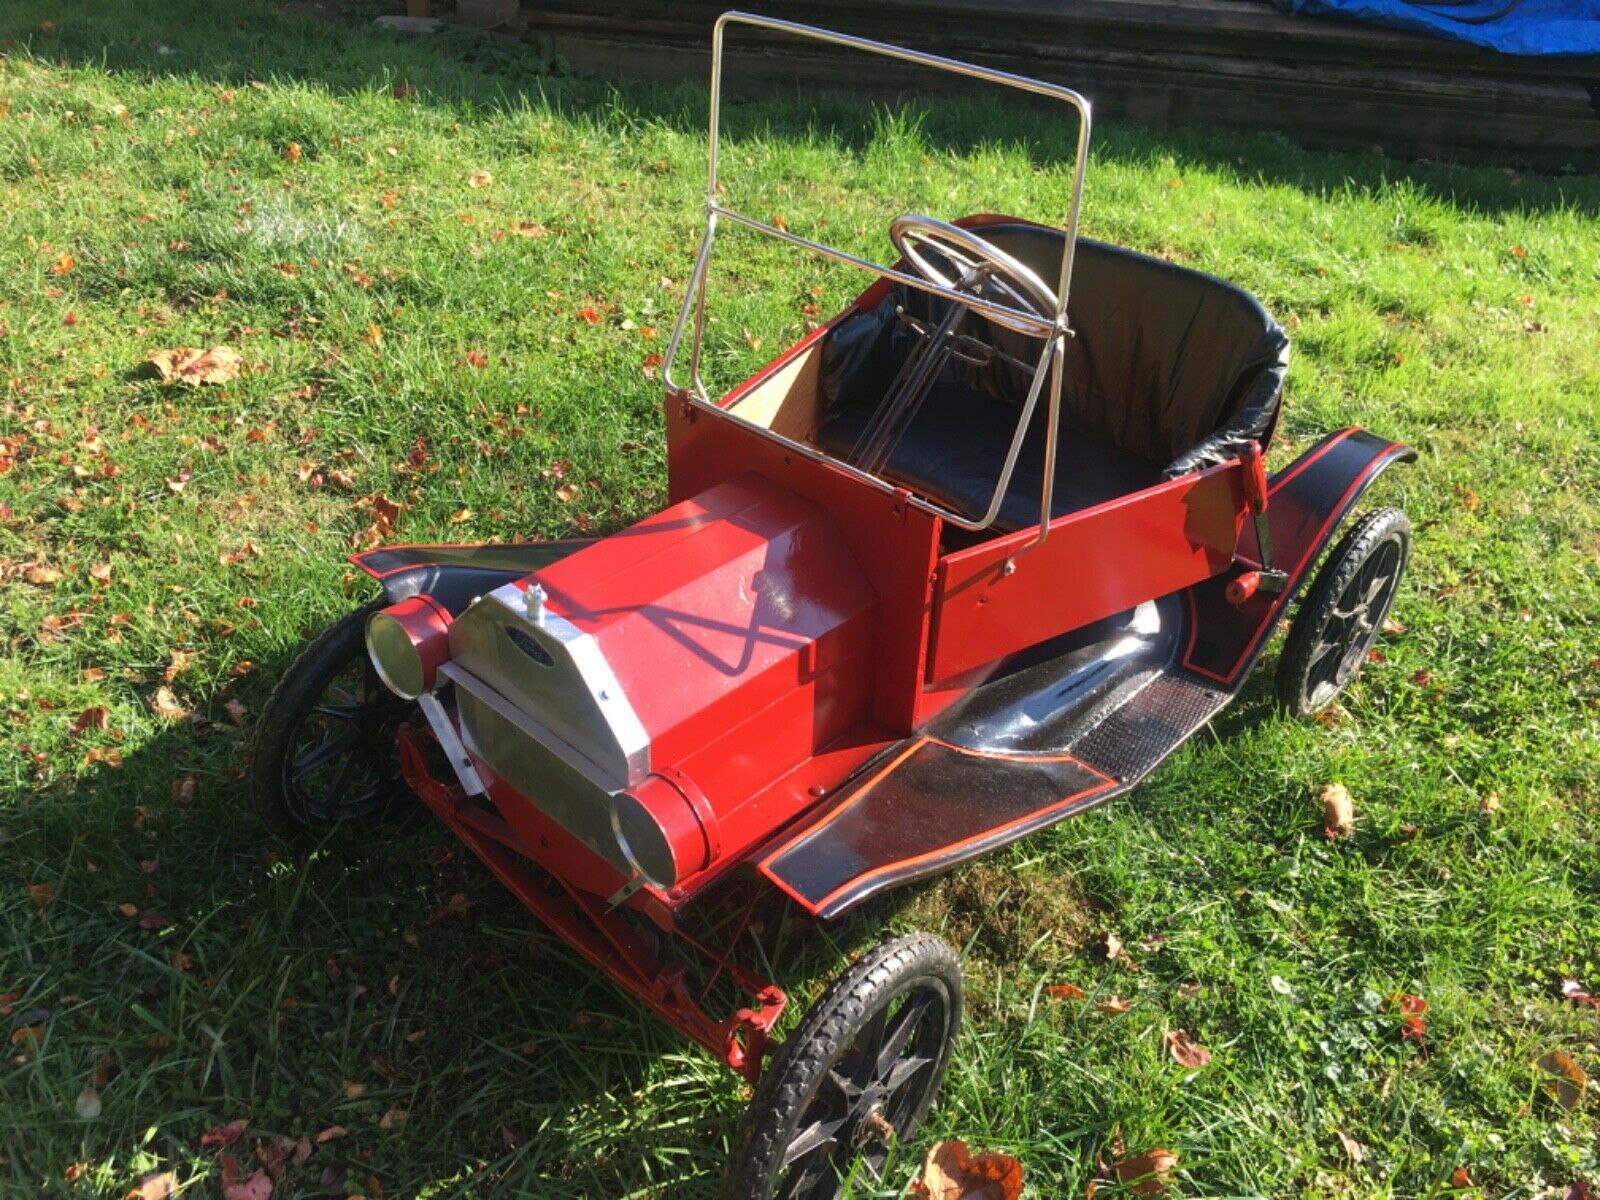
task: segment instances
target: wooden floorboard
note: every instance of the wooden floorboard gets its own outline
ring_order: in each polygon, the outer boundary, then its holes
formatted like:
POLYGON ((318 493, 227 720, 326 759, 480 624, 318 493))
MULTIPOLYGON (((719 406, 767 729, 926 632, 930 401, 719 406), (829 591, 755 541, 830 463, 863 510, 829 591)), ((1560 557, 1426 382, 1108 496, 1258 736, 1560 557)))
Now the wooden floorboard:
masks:
MULTIPOLYGON (((758 6, 765 13, 974 61, 1072 86, 1092 100, 1097 119, 1135 122, 1157 128, 1197 125, 1277 131, 1308 145, 1371 148, 1399 157, 1485 162, 1550 170, 1600 171, 1600 60, 1514 58, 1454 42, 1335 19, 1285 15, 1264 0, 808 0, 804 3, 778 1, 758 6)), ((665 81, 708 79, 710 28, 725 4, 688 0, 670 3, 629 0, 600 7, 580 0, 542 0, 527 20, 578 68, 665 81)), ((736 79, 742 91, 756 86, 780 95, 804 87, 882 97, 939 86, 929 74, 878 61, 866 72, 858 55, 813 43, 761 41, 742 33, 736 79)))

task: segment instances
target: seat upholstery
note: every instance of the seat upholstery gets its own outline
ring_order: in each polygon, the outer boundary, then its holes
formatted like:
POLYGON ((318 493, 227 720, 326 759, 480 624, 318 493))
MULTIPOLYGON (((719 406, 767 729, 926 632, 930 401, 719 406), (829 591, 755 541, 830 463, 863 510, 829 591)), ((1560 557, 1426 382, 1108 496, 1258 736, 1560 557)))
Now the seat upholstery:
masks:
MULTIPOLYGON (((973 519, 981 517, 991 502, 1015 427, 1014 422, 996 419, 994 399, 948 382, 936 385, 890 455, 883 473, 913 490, 973 519)), ((1052 516, 1059 516, 1159 483, 1162 472, 1155 464, 1119 449, 1105 438, 1071 426, 1064 426, 1058 439, 1056 484, 1052 500, 1052 516)), ((994 526, 1003 531, 1030 527, 1040 519, 1046 425, 1042 409, 1030 425, 994 526)), ((829 454, 845 459, 873 414, 871 406, 849 406, 825 418, 814 439, 829 454)))
MULTIPOLYGON (((1079 238, 1068 310, 1071 337, 1063 365, 1056 515, 1237 456, 1251 439, 1267 445, 1278 415, 1289 344, 1281 329, 1250 294, 1215 277, 1104 243, 1079 238)), ((952 360, 889 460, 885 474, 972 517, 981 516, 990 499, 1030 380, 1029 374, 998 358, 984 367, 952 360)), ((824 413, 814 438, 829 453, 845 455, 887 389, 913 338, 893 317, 896 305, 929 324, 937 321, 947 302, 897 285, 877 307, 842 321, 824 340, 820 378, 824 413)), ((1051 281, 1058 279, 1065 238, 1062 231, 1000 218, 962 222, 1051 281)), ((1041 402, 996 524, 1000 529, 1021 528, 1037 520, 1044 440, 1041 402)), ((993 325, 974 313, 965 329, 1026 363, 1038 359, 1040 341, 993 325)))

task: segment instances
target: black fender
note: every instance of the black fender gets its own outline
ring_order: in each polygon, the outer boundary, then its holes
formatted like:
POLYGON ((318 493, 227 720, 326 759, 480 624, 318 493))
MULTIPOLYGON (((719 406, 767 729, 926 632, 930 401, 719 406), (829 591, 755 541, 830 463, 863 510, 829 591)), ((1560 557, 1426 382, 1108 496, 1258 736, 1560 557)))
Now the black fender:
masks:
MULTIPOLYGON (((1277 593, 1259 591, 1241 604, 1230 603, 1224 594, 1236 571, 1215 577, 1187 590, 1190 624, 1188 643, 1177 665, 1210 681, 1234 690, 1241 686, 1278 623, 1341 524, 1368 488, 1394 463, 1415 461, 1416 450, 1353 426, 1325 438, 1268 480, 1267 517, 1273 551, 1272 565, 1287 572, 1287 584, 1277 593)), ((1253 525, 1247 522, 1239 550, 1242 558, 1260 558, 1253 525)))
POLYGON ((532 573, 596 541, 591 537, 559 540, 506 544, 430 545, 387 546, 349 556, 349 562, 379 582, 390 604, 421 593, 433 597, 455 617, 476 597, 532 573))

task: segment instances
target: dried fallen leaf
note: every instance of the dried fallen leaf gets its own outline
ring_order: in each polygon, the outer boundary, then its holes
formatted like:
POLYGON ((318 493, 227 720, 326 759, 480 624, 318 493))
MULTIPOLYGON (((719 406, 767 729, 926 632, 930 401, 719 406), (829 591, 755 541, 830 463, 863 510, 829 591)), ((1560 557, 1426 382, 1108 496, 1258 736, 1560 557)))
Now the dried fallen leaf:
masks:
POLYGON ((579 492, 577 485, 570 483, 566 483, 556 488, 555 493, 558 499, 565 503, 570 503, 578 498, 579 492))
POLYGON ((601 317, 598 311, 592 307, 584 307, 577 310, 575 315, 582 321, 591 325, 597 325, 601 322, 601 317))
POLYGON ((1569 1111, 1574 1110, 1582 1101, 1587 1082, 1586 1074, 1565 1052, 1557 1050, 1546 1054, 1537 1061, 1536 1066, 1549 1077, 1546 1083, 1546 1089, 1560 1106, 1569 1111))
POLYGON ((970 1152, 965 1143, 959 1140, 937 1142, 926 1154, 921 1173, 912 1186, 912 1194, 925 1200, 1017 1200, 1021 1193, 1023 1178, 1023 1165, 1014 1157, 997 1152, 970 1152))
POLYGON ((547 236, 551 231, 544 225, 523 220, 514 223, 507 228, 512 235, 528 238, 541 238, 547 236))
POLYGON ((408 1115, 407 1110, 396 1107, 385 1112, 379 1121, 379 1128, 385 1131, 391 1131, 404 1125, 408 1115))
POLYGON ((42 913, 54 902, 56 895, 55 890, 51 885, 42 883, 30 885, 28 891, 30 898, 38 911, 42 913))
POLYGON ((1171 1173, 1178 1164, 1178 1156, 1166 1148, 1157 1148, 1138 1155, 1122 1159, 1114 1163, 1112 1167, 1120 1183, 1131 1186, 1135 1194, 1143 1196, 1153 1196, 1161 1193, 1171 1183, 1171 1173))
POLYGON ((250 1123, 249 1118, 240 1118, 210 1129, 202 1133, 201 1144, 202 1149, 225 1148, 233 1144, 244 1134, 250 1123))
POLYGON ((1116 994, 1112 994, 1101 1001, 1097 1002, 1095 1006, 1098 1011, 1118 1015, 1128 1012, 1133 1008, 1131 1003, 1116 994))
POLYGON ((1173 1059, 1186 1068, 1194 1069, 1205 1066, 1212 1060, 1212 1052, 1194 1041, 1185 1030, 1166 1031, 1164 1036, 1173 1059))
POLYGON ((175 1174, 171 1172, 163 1172, 148 1176, 141 1180, 137 1188, 129 1193, 130 1200, 175 1200, 179 1192, 179 1185, 175 1174))
POLYGON ((1336 1134, 1345 1152, 1354 1164, 1360 1165, 1365 1161, 1367 1152, 1363 1144, 1341 1130, 1335 1130, 1336 1134))
POLYGON ((1077 986, 1067 983, 1045 985, 1043 990, 1046 996, 1055 999, 1081 1000, 1085 998, 1085 992, 1077 986))
POLYGON ((1325 836, 1330 839, 1347 838, 1353 830, 1354 820, 1352 800, 1348 791, 1341 783, 1333 782, 1323 786, 1318 796, 1323 806, 1323 823, 1325 836))
POLYGON ((664 360, 663 354, 653 353, 646 356, 642 364, 642 371, 646 378, 655 379, 664 360))
POLYGON ((28 582, 38 586, 52 586, 61 580, 62 574, 61 569, 41 564, 33 564, 26 569, 24 576, 28 582))
POLYGON ((94 706, 83 710, 78 716, 71 727, 70 732, 73 736, 77 736, 88 730, 103 730, 107 728, 109 721, 108 710, 103 706, 94 706))
POLYGON ((485 368, 487 364, 487 357, 481 350, 468 350, 465 355, 466 362, 473 368, 481 370, 485 368))
POLYGON ((493 176, 489 171, 482 169, 475 169, 468 175, 468 183, 470 187, 477 189, 485 188, 491 185, 493 181, 493 176))
POLYGON ((151 709, 164 720, 181 720, 189 715, 189 710, 179 703, 171 689, 165 685, 157 689, 151 701, 151 709))
POLYGON ((153 352, 148 359, 154 365, 163 383, 178 381, 192 385, 228 383, 237 378, 243 366, 242 356, 228 347, 218 346, 205 351, 195 348, 180 348, 153 352))
POLYGON ((302 158, 302 152, 298 143, 289 142, 285 150, 285 157, 291 162, 299 162, 302 158))
POLYGON ((1464 1167, 1457 1167, 1451 1174, 1451 1187, 1459 1189, 1469 1188, 1473 1186, 1468 1170, 1464 1167))
POLYGON ((341 1125, 333 1125, 325 1128, 315 1135, 314 1141, 319 1145, 344 1137, 348 1132, 346 1128, 341 1125))
POLYGON ((237 1161, 230 1155, 222 1155, 221 1160, 221 1191, 223 1200, 270 1200, 274 1189, 273 1181, 266 1171, 258 1168, 247 1180, 240 1182, 237 1161))

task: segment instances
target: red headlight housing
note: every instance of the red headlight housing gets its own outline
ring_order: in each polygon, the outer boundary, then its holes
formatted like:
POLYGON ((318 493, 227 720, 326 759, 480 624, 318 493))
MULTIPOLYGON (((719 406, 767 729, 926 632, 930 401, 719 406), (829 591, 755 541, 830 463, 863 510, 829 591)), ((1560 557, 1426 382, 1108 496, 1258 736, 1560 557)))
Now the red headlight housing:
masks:
POLYGON ((669 889, 683 879, 709 866, 720 849, 715 819, 704 798, 687 778, 676 783, 659 774, 651 774, 634 787, 616 794, 612 803, 612 828, 624 857, 647 882, 660 889, 669 889))
POLYGON ((413 700, 434 689, 438 669, 449 657, 448 631, 451 619, 449 613, 431 597, 419 594, 373 613, 367 622, 365 638, 367 650, 378 676, 391 691, 405 699, 413 700))

